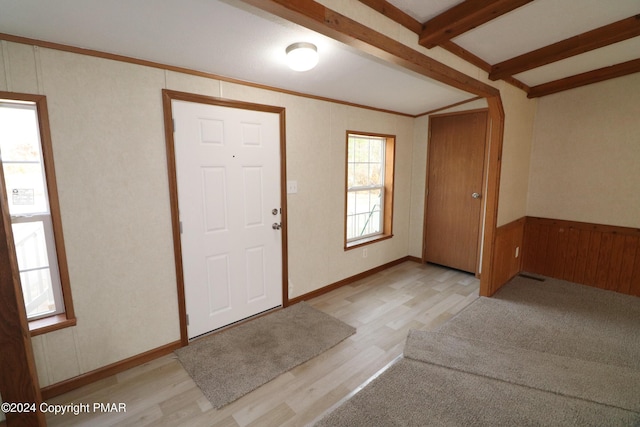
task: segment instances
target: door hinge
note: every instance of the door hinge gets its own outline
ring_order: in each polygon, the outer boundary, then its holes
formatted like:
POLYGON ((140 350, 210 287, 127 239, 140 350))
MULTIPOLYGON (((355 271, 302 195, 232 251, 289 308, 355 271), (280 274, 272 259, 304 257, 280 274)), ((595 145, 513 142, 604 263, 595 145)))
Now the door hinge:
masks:
POLYGON ((183 234, 183 229, 182 220, 181 222, 180 220, 179 225, 180 234, 183 234))
POLYGON ((176 126, 175 119, 172 118, 172 128, 174 134, 176 131, 176 126))
POLYGON ((189 316, 190 315, 186 314, 186 324, 189 325, 189 316))

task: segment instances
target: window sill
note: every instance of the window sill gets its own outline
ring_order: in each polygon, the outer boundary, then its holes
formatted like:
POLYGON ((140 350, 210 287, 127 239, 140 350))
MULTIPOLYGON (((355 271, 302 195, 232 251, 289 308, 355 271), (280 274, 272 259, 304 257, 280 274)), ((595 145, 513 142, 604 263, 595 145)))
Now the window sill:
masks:
POLYGON ((346 243, 344 249, 346 251, 374 243, 384 240, 392 238, 394 234, 383 234, 381 235, 371 236, 369 237, 353 241, 346 243))
POLYGON ((31 337, 43 334, 53 331, 69 327, 76 326, 76 318, 67 318, 65 314, 60 314, 58 315, 52 316, 31 321, 28 322, 31 337))

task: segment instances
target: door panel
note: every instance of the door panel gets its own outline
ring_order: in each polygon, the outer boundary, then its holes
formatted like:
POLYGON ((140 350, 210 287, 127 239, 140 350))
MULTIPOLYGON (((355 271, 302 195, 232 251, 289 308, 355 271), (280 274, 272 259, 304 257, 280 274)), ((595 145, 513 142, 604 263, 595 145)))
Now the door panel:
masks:
POLYGON ((263 189, 263 183, 262 168, 258 167, 243 167, 244 205, 245 210, 244 214, 245 222, 245 227, 259 226, 264 225, 264 219, 263 217, 264 209, 262 197, 263 189))
POLYGON ((204 199, 204 208, 205 228, 207 232, 214 232, 227 230, 227 216, 226 187, 226 172, 224 168, 216 167, 205 168, 202 168, 202 188, 203 194, 211 195, 204 199))
POLYGON ((486 137, 487 111, 457 114, 431 118, 430 125, 431 136, 429 141, 427 206, 425 234, 425 260, 431 262, 470 272, 477 273, 480 223, 483 204, 482 200, 484 160, 486 137))
POLYGON ((231 309, 231 287, 229 269, 229 258, 228 254, 219 254, 221 255, 211 256, 206 258, 207 275, 209 307, 209 315, 214 315, 222 311, 231 309))
POLYGON ((266 256, 265 252, 265 248, 261 246, 262 247, 247 248, 245 257, 246 263, 245 269, 247 280, 247 298, 249 302, 257 300, 261 298, 265 298, 268 293, 266 288, 265 277, 265 260, 266 256))
POLYGON ((273 113, 174 100, 172 104, 179 209, 182 228, 181 241, 185 301, 189 321, 187 334, 191 338, 278 306, 282 305, 282 231, 272 228, 272 222, 280 223, 280 115, 273 113), (277 215, 272 214, 272 209, 277 209, 277 215))

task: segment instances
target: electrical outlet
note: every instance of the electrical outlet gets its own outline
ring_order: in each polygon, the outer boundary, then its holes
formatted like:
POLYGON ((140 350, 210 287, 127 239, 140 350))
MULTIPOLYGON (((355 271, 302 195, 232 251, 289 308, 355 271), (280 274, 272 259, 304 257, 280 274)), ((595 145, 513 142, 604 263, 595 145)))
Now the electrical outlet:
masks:
POLYGON ((362 254, 363 258, 367 258, 368 254, 368 250, 367 248, 363 248, 363 250, 362 254))

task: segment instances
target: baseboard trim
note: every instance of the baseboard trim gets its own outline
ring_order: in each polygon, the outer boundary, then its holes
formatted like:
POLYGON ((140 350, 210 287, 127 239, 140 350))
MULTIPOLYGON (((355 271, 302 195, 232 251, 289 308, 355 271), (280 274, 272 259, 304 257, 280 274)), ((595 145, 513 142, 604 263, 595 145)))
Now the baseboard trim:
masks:
POLYGON ((43 387, 41 390, 43 401, 81 387, 140 365, 168 354, 181 347, 182 347, 181 341, 176 341, 165 345, 97 369, 57 383, 43 387))
POLYGON ((288 305, 292 305, 299 302, 309 300, 324 294, 372 275, 407 261, 422 263, 420 258, 410 256, 406 256, 401 258, 379 266, 374 268, 344 279, 303 295, 290 299, 288 305))
POLYGON ((407 255, 406 260, 411 261, 422 264, 424 263, 424 260, 421 258, 413 256, 408 256, 407 255))

